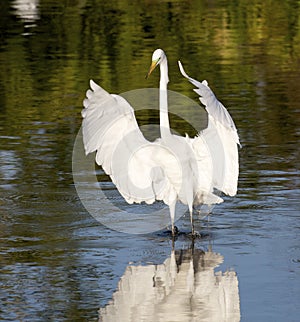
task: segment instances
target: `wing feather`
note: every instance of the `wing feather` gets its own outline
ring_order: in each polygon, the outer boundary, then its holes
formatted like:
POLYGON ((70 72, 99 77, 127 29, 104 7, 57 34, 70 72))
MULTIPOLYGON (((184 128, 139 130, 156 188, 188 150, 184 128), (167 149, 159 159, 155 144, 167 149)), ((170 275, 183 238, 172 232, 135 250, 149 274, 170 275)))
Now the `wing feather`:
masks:
POLYGON ((172 159, 170 152, 162 147, 159 142, 152 143, 147 141, 144 137, 138 126, 133 109, 127 101, 122 97, 118 95, 110 94, 91 80, 90 85, 91 89, 87 91, 85 100, 83 102, 84 108, 82 112, 83 121, 82 124, 84 148, 86 154, 96 151, 96 163, 102 166, 105 173, 109 175, 121 194, 128 203, 139 202, 153 203, 156 200, 163 200, 166 204, 170 204, 176 197, 174 188, 167 176, 165 171, 168 160, 172 159))
MULTIPOLYGON (((206 80, 200 82, 188 76, 184 70, 181 62, 178 62, 181 73, 185 77, 197 88, 193 90, 200 96, 199 98, 201 102, 205 107, 209 115, 207 128, 199 133, 198 137, 194 138, 193 147, 196 150, 200 150, 204 148, 200 146, 205 142, 210 155, 213 169, 213 186, 217 189, 231 196, 235 195, 237 191, 238 174, 239 170, 238 153, 237 144, 240 145, 238 134, 234 123, 229 113, 222 103, 220 103, 211 89, 210 89, 206 80)), ((203 159, 198 166, 203 167, 203 159)))

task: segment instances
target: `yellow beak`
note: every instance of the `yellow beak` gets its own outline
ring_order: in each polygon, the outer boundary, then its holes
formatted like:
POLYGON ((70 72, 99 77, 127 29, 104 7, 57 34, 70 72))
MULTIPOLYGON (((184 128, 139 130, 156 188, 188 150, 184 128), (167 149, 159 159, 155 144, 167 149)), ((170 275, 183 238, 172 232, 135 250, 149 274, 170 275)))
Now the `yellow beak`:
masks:
POLYGON ((157 61, 152 61, 151 65, 148 72, 146 76, 146 80, 148 78, 157 65, 157 61))

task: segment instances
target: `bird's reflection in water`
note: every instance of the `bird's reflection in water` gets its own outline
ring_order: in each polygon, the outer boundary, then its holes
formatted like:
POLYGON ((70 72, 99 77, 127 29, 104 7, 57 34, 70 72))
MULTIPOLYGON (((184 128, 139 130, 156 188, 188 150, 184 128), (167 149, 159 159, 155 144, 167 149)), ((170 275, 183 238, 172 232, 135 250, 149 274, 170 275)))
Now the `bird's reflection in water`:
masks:
POLYGON ((223 262, 223 256, 211 251, 205 252, 199 249, 188 249, 172 250, 171 255, 160 265, 134 266, 128 266, 119 282, 117 291, 113 295, 113 299, 107 306, 99 310, 99 321, 107 322, 126 321, 170 321, 174 322, 197 321, 226 321, 231 322, 240 321, 240 306, 237 275, 234 271, 215 272, 215 268, 223 262))
POLYGON ((33 22, 39 19, 40 18, 39 11, 39 0, 13 0, 12 4, 12 8, 16 10, 15 11, 16 15, 24 21, 29 22, 33 22))

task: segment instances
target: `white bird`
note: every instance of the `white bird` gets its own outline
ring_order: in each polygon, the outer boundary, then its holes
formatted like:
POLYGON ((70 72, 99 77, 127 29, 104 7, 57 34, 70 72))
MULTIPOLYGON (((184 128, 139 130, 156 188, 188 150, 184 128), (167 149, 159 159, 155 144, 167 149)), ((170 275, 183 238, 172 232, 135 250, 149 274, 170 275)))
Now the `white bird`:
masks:
POLYGON ((200 100, 208 113, 208 127, 193 138, 179 136, 171 134, 168 113, 167 85, 169 81, 167 57, 162 49, 156 49, 152 56, 152 62, 147 77, 152 73, 156 66, 160 66, 159 104, 160 114, 160 138, 153 142, 146 141, 138 126, 133 109, 127 101, 121 96, 108 93, 91 79, 90 84, 91 89, 87 91, 82 112, 83 121, 82 125, 84 146, 86 154, 96 151, 96 161, 111 178, 119 191, 128 203, 138 203, 145 202, 149 205, 157 200, 161 200, 169 206, 173 237, 176 233, 174 224, 176 202, 179 201, 188 206, 192 230, 194 236, 193 213, 193 207, 202 204, 218 204, 224 200, 215 194, 215 189, 219 190, 228 195, 233 196, 237 193, 238 169, 238 149, 239 139, 235 125, 230 115, 226 109, 217 99, 208 85, 207 81, 199 82, 189 77, 185 72, 180 62, 178 62, 181 73, 196 87, 195 91, 200 95, 200 100))

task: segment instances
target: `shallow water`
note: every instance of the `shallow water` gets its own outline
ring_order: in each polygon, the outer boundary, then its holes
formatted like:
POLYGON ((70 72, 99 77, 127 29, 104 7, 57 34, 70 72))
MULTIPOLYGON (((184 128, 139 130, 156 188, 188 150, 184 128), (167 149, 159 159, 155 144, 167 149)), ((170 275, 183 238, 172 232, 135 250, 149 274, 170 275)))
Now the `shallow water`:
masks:
MULTIPOLYGON (((134 1, 130 5, 123 1, 109 2, 84 0, 64 1, 47 0, 25 1, 1 1, 0 37, 0 192, 0 321, 98 321, 121 321, 116 315, 110 316, 105 312, 135 311, 128 321, 154 321, 150 306, 157 307, 155 320, 184 321, 196 320, 220 321, 220 294, 226 294, 227 303, 233 303, 228 309, 230 320, 253 321, 298 321, 300 285, 299 116, 300 87, 299 58, 300 31, 299 26, 299 6, 298 2, 258 1, 198 1, 162 2, 134 1), (206 79, 234 118, 241 139, 239 192, 235 198, 225 198, 225 202, 215 207, 209 221, 196 219, 196 226, 202 236, 193 243, 186 234, 179 235, 173 252, 170 236, 163 231, 142 235, 123 234, 101 225, 88 214, 77 196, 72 177, 72 153, 75 139, 80 127, 82 102, 91 77, 110 92, 117 93, 148 87, 157 87, 158 73, 145 80, 152 52, 156 47, 163 47, 169 57, 170 89, 197 100, 192 88, 179 74, 176 61, 181 58, 188 73, 199 80, 206 79), (143 311, 134 310, 133 294, 141 294, 137 274, 145 284, 155 275, 153 289, 144 292, 143 311), (206 263, 206 256, 216 256, 216 263, 206 263), (158 274, 177 270, 177 274, 167 277, 158 274), (124 295, 124 284, 129 290, 137 290, 124 295), (227 275, 233 276, 230 283, 223 277, 227 275), (195 306, 186 305, 193 297, 195 306), (178 314, 170 315, 169 307, 178 314), (189 249, 194 246, 194 256, 189 249)), ((120 207, 126 206, 106 177, 98 170, 101 183, 120 207)), ((194 135, 194 130, 173 114, 170 125, 177 131, 194 135)), ((147 124, 157 120, 157 113, 138 115, 140 124, 147 124)), ((189 232, 189 219, 186 214, 176 224, 183 233, 189 232)), ((138 211, 143 212, 144 206, 138 205, 138 211)))

